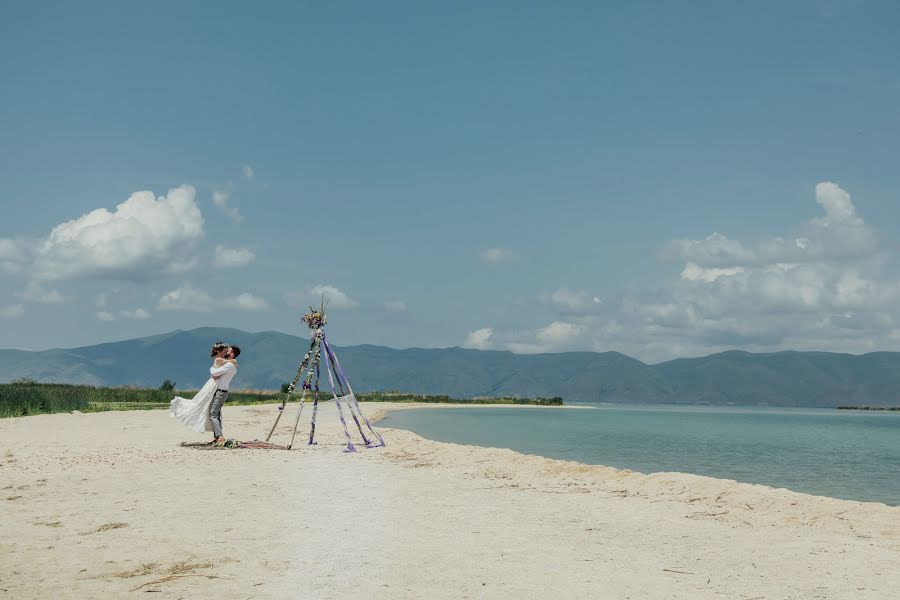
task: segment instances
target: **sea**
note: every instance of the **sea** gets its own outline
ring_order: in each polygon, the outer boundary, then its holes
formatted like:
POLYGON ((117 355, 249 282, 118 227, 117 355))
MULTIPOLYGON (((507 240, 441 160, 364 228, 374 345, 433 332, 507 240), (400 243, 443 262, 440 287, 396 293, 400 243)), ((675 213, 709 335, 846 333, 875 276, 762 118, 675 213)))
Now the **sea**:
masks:
POLYGON ((739 407, 582 405, 584 408, 518 407, 437 408, 393 411, 380 423, 386 427, 409 430, 432 440, 489 447, 500 447, 545 457, 647 472, 683 472, 758 484, 836 498, 900 505, 900 411, 858 411, 827 409, 807 409, 739 407))

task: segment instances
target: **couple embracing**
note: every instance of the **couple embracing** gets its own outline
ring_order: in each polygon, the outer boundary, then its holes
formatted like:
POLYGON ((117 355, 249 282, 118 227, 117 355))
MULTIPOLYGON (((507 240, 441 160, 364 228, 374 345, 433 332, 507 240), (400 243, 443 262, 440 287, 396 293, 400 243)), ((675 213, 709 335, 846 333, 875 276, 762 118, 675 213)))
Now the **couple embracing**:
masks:
POLYGON ((227 399, 231 382, 237 371, 237 358, 240 353, 240 347, 217 341, 212 347, 210 357, 215 360, 210 368, 210 378, 192 399, 177 397, 171 401, 170 413, 173 418, 177 418, 186 426, 193 431, 199 432, 212 431, 214 435, 213 443, 221 445, 226 441, 222 431, 221 409, 227 399))

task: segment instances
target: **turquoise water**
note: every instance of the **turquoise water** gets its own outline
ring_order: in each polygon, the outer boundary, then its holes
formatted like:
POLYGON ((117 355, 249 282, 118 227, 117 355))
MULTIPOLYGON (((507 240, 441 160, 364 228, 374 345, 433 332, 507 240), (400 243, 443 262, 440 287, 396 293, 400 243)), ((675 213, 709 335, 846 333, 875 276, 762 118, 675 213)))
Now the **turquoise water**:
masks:
POLYGON ((382 423, 387 427, 406 429, 433 440, 504 448, 547 457, 630 469, 642 472, 677 471, 785 488, 811 494, 900 505, 900 415, 896 412, 863 412, 828 410, 631 406, 601 406, 594 409, 513 408, 502 407, 406 410, 391 412, 382 423))

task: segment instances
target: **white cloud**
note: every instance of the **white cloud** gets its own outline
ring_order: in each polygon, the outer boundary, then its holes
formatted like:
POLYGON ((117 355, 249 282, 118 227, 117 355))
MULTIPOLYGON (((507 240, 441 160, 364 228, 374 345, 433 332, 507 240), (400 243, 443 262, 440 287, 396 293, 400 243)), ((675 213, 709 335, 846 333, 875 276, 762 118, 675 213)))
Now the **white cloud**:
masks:
POLYGON ((138 320, 145 320, 151 318, 151 314, 142 308, 138 308, 132 311, 123 310, 118 313, 122 318, 138 320))
POLYGON ((212 196, 213 204, 232 220, 237 223, 243 221, 243 217, 237 208, 229 205, 231 194, 230 190, 215 190, 212 196))
POLYGON ((548 346, 554 347, 566 344, 576 337, 580 336, 585 331, 584 327, 571 323, 559 321, 554 321, 545 327, 537 330, 536 335, 538 341, 548 346))
POLYGON ((296 308, 318 307, 321 302, 323 293, 329 309, 351 309, 356 307, 360 304, 350 297, 344 292, 334 286, 326 284, 319 284, 307 288, 301 291, 292 291, 285 293, 284 298, 286 303, 290 306, 296 308))
POLYGON ((251 311, 267 310, 269 306, 267 301, 247 292, 242 293, 234 297, 220 297, 214 298, 207 292, 193 288, 190 282, 185 282, 180 287, 165 294, 160 298, 157 308, 160 310, 177 311, 208 312, 213 310, 220 311, 236 310, 251 311))
POLYGON ((203 218, 195 202, 194 187, 186 185, 168 190, 167 195, 157 198, 149 191, 136 192, 111 212, 104 208, 97 209, 75 219, 59 224, 44 238, 26 243, 19 240, 0 239, 0 260, 7 271, 26 272, 30 279, 41 281, 86 278, 146 279, 172 272, 172 265, 186 265, 191 263, 195 246, 203 237, 203 218))
POLYGON ((589 343, 589 338, 581 338, 590 331, 587 325, 564 321, 554 321, 533 331, 517 332, 504 332, 497 341, 502 346, 514 352, 526 354, 583 349, 584 344, 589 343))
POLYGON ((31 281, 27 285, 25 291, 20 294, 23 300, 30 302, 45 304, 55 304, 64 302, 66 300, 58 290, 46 290, 39 283, 31 281))
POLYGON ((493 328, 482 328, 469 333, 464 343, 464 347, 483 350, 489 349, 491 346, 491 339, 493 335, 493 328))
POLYGON ((686 239, 671 241, 662 251, 663 258, 678 260, 684 260, 707 267, 726 266, 731 266, 755 262, 755 254, 737 241, 731 240, 718 233, 713 233, 702 240, 690 240, 686 239))
POLYGON ((384 306, 386 310, 396 312, 405 312, 408 308, 406 302, 401 300, 393 300, 384 302, 384 306))
POLYGON ((213 307, 213 299, 206 291, 194 289, 188 281, 178 288, 163 295, 158 302, 158 310, 164 310, 183 311, 206 312, 211 311, 213 307))
POLYGON ((13 274, 20 273, 25 267, 29 261, 29 252, 27 244, 24 239, 14 238, 0 238, 0 270, 13 274))
POLYGON ((25 313, 24 306, 25 305, 19 304, 9 306, 0 308, 0 317, 8 319, 20 318, 24 316, 25 313))
POLYGON ((496 247, 494 248, 489 248, 483 251, 481 257, 483 261, 489 264, 499 264, 513 261, 518 259, 518 255, 511 250, 503 248, 496 247))
POLYGON ((562 288, 549 296, 557 317, 545 325, 526 331, 492 331, 492 346, 524 353, 578 349, 615 350, 652 362, 682 356, 702 355, 738 347, 753 351, 775 351, 787 349, 862 352, 884 349, 900 350, 900 282, 886 274, 888 254, 879 234, 861 219, 849 194, 834 183, 824 182, 816 186, 815 197, 822 214, 806 221, 788 235, 770 237, 759 243, 745 243, 716 233, 699 240, 677 240, 666 246, 662 257, 685 263, 679 277, 654 291, 619 295, 594 304, 589 293, 562 288))
POLYGON ((744 267, 716 268, 703 268, 692 262, 688 262, 681 274, 682 279, 693 281, 703 281, 708 283, 714 281, 721 276, 735 275, 744 272, 744 267))
POLYGON ((826 227, 836 224, 855 226, 863 225, 862 219, 857 216, 855 207, 848 193, 832 182, 822 182, 816 185, 816 201, 825 209, 826 215, 815 220, 821 223, 826 227))
POLYGON ((218 244, 215 249, 213 264, 214 268, 233 268, 245 266, 255 260, 255 254, 247 248, 236 248, 232 249, 226 248, 218 244))
POLYGON ((232 304, 237 308, 249 311, 258 311, 267 310, 269 307, 268 302, 263 299, 248 293, 243 293, 228 302, 228 304, 232 304))
POLYGON ((599 297, 591 295, 586 292, 581 290, 577 291, 566 288, 560 288, 551 294, 550 299, 553 306, 562 313, 576 313, 591 312, 600 308, 602 301, 599 297))
POLYGON ((245 164, 242 169, 243 174, 245 178, 249 181, 251 181, 255 178, 255 174, 253 169, 251 165, 245 164))
POLYGON ((859 217, 849 194, 833 182, 821 182, 815 188, 816 201, 824 210, 825 214, 805 222, 795 234, 787 237, 777 236, 760 242, 750 247, 715 232, 702 240, 681 239, 670 242, 661 252, 662 257, 669 260, 682 260, 701 268, 763 267, 775 263, 798 263, 822 261, 853 261, 873 257, 882 250, 880 236, 859 217))
POLYGON ((138 308, 132 311, 126 310, 122 310, 115 313, 105 310, 96 311, 96 316, 98 320, 109 322, 119 319, 142 320, 151 319, 151 314, 142 308, 138 308))

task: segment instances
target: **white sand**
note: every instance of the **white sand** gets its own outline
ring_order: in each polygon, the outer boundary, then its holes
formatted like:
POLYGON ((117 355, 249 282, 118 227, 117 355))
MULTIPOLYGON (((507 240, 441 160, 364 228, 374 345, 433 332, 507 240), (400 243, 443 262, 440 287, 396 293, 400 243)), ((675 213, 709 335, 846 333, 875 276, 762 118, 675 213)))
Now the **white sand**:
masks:
MULTIPOLYGON (((65 414, 0 420, 0 598, 135 598, 154 591, 153 598, 291 599, 295 598, 576 598, 883 599, 900 597, 900 508, 816 497, 770 488, 677 473, 640 474, 528 456, 509 451, 431 442, 408 432, 383 430, 388 447, 343 454, 334 408, 327 404, 319 417, 321 445, 305 446, 307 411, 295 451, 205 450, 179 447, 181 441, 205 441, 206 436, 188 432, 162 411, 65 414)), ((225 407, 226 434, 243 439, 264 438, 276 414, 273 407, 225 407)), ((284 441, 292 412, 273 441, 284 441)), ((365 407, 369 416, 386 406, 365 407)))

